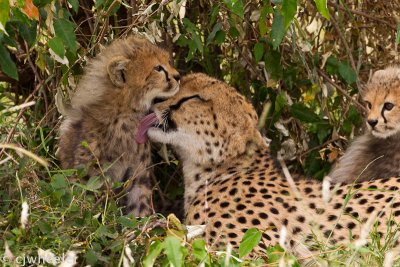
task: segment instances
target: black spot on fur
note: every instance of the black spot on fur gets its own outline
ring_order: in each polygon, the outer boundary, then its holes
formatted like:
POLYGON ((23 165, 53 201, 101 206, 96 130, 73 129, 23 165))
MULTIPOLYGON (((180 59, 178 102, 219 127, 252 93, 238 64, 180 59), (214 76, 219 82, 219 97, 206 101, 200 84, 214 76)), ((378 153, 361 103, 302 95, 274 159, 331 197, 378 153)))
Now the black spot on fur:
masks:
POLYGON ((337 218, 337 216, 332 214, 328 216, 328 221, 335 221, 337 218))
POLYGON ((264 203, 260 202, 257 202, 253 204, 255 205, 253 206, 258 207, 264 207, 264 203))
POLYGON ((245 209, 246 207, 246 206, 242 204, 238 204, 236 207, 236 209, 240 211, 245 209))
POLYGON ((229 191, 229 195, 233 196, 236 195, 237 191, 237 190, 238 189, 234 188, 229 191))
POLYGON ((295 234, 299 234, 297 233, 301 232, 301 228, 297 227, 294 227, 292 233, 295 234))
POLYGON ((275 208, 271 207, 273 208, 270 208, 270 211, 274 214, 279 214, 279 211, 275 208))
POLYGON ((348 228, 350 229, 354 229, 356 226, 357 225, 353 222, 349 222, 347 225, 348 228))
POLYGON ((242 216, 240 217, 238 217, 237 220, 239 223, 244 224, 247 222, 246 218, 242 216))
POLYGON ((300 215, 300 216, 297 217, 297 221, 301 222, 299 223, 304 223, 305 219, 305 217, 300 215))

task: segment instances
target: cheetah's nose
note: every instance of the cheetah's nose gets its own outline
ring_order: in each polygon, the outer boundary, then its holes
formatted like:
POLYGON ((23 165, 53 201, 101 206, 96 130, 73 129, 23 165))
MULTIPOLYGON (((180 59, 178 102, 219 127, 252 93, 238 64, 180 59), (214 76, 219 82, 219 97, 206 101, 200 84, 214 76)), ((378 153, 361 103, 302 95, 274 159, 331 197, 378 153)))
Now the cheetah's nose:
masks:
POLYGON ((177 81, 179 82, 181 78, 180 74, 176 74, 178 75, 174 75, 173 78, 177 81))
POLYGON ((369 120, 367 121, 369 125, 373 128, 377 125, 378 121, 379 120, 374 119, 376 120, 369 120))

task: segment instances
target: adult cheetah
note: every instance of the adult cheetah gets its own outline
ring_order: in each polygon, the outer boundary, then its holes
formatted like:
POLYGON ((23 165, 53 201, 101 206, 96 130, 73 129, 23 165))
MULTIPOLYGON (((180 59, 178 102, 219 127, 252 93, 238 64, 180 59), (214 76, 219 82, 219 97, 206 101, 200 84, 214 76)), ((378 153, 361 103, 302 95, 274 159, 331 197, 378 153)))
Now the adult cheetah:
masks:
POLYGON ((64 168, 72 168, 82 165, 89 165, 89 176, 98 175, 103 171, 114 181, 118 181, 129 185, 130 180, 134 179, 126 191, 128 192, 123 203, 127 212, 131 212, 137 216, 146 216, 153 212, 151 197, 152 193, 150 179, 151 156, 149 143, 143 138, 135 142, 135 136, 140 119, 145 115, 155 98, 166 98, 175 94, 179 89, 180 74, 171 66, 171 59, 168 53, 145 39, 136 36, 132 36, 126 39, 117 40, 107 47, 86 66, 86 73, 81 79, 71 101, 71 108, 67 111, 66 118, 61 125, 61 129, 58 155, 64 168))
POLYGON ((286 239, 287 245, 300 253, 304 243, 310 242, 311 236, 318 232, 325 236, 331 243, 348 242, 349 238, 358 239, 364 227, 376 222, 378 233, 384 236, 390 222, 400 222, 400 197, 398 193, 400 178, 391 178, 349 185, 338 185, 335 191, 332 186, 313 180, 287 180, 283 174, 282 168, 272 156, 266 143, 257 128, 257 115, 251 104, 233 88, 222 82, 202 74, 191 74, 182 79, 180 92, 172 98, 155 106, 154 112, 146 117, 146 124, 139 127, 147 127, 151 120, 155 123, 149 128, 148 135, 153 141, 171 144, 180 157, 183 169, 185 189, 185 218, 187 224, 206 225, 205 237, 210 246, 222 246, 228 242, 237 248, 245 230, 255 227, 263 232, 261 241, 256 249, 261 252, 269 245, 278 244, 282 230, 287 233, 286 239))

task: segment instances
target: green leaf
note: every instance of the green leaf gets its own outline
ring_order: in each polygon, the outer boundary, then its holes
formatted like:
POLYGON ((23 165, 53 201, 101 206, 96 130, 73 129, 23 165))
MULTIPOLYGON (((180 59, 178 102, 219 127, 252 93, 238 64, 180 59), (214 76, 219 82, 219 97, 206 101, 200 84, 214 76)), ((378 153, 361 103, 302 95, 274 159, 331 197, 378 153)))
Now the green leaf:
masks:
POLYGON ((96 252, 92 249, 88 249, 88 250, 85 256, 86 262, 86 264, 92 265, 96 265, 95 264, 98 260, 98 255, 96 255, 96 252))
POLYGON ((238 16, 243 19, 244 17, 244 8, 243 1, 241 0, 224 0, 225 3, 229 10, 238 16))
POLYGON ((327 4, 327 0, 314 0, 314 1, 316 5, 317 9, 322 16, 328 20, 330 20, 329 9, 328 11, 327 4))
POLYGON ((219 5, 214 5, 210 13, 210 18, 209 25, 213 25, 216 21, 219 15, 219 11, 220 11, 219 5))
POLYGON ((275 49, 279 46, 282 41, 284 36, 285 36, 286 30, 284 20, 284 18, 278 10, 277 9, 274 13, 274 17, 272 25, 271 36, 271 41, 274 49, 275 49))
POLYGON ((350 66, 348 63, 339 63, 338 66, 338 70, 341 77, 349 84, 356 82, 357 78, 357 76, 355 72, 350 66))
POLYGON ((207 44, 211 43, 214 39, 216 35, 216 33, 220 31, 222 28, 222 24, 219 22, 214 25, 213 29, 207 38, 207 44))
POLYGON ((291 23, 296 13, 297 9, 297 0, 283 0, 282 7, 282 14, 284 17, 284 23, 286 30, 288 27, 291 23))
POLYGON ((267 25, 266 21, 267 15, 273 12, 273 10, 270 4, 268 3, 269 4, 264 5, 261 10, 260 15, 258 26, 260 31, 260 36, 264 36, 267 32, 267 25))
POLYGON ((256 62, 258 62, 262 59, 264 52, 264 45, 261 43, 256 43, 253 49, 254 54, 256 62))
POLYGON ((189 47, 188 57, 187 55, 186 61, 187 61, 191 60, 196 52, 197 51, 198 51, 203 54, 203 44, 201 39, 198 33, 198 30, 195 24, 192 23, 189 19, 185 18, 184 17, 182 21, 185 26, 186 29, 190 34, 191 39, 187 39, 183 42, 189 47))
POLYGON ((11 58, 11 57, 7 49, 1 44, 0 45, 0 65, 3 72, 10 77, 16 80, 18 80, 18 76, 16 64, 14 62, 11 58))
POLYGON ((206 243, 204 239, 197 239, 192 242, 192 252, 193 256, 201 262, 205 260, 207 257, 206 243))
POLYGON ((9 19, 10 7, 10 1, 8 0, 0 0, 0 23, 3 25, 0 25, 0 30, 5 29, 6 24, 9 19))
POLYGON ((181 245, 180 241, 181 240, 176 237, 172 236, 168 236, 164 241, 163 243, 163 247, 167 256, 167 257, 170 262, 174 267, 178 267, 182 266, 183 262, 183 253, 181 249, 181 245))
POLYGON ((400 42, 400 22, 397 26, 396 40, 396 44, 399 44, 400 42))
POLYGON ((43 234, 48 234, 52 232, 52 226, 43 220, 39 220, 38 222, 38 226, 40 230, 43 234))
POLYGON ((237 38, 240 34, 236 27, 231 25, 231 27, 229 29, 229 35, 233 38, 237 38))
POLYGON ((271 76, 272 79, 278 80, 282 78, 283 74, 282 66, 281 61, 281 54, 278 50, 274 50, 270 49, 267 54, 266 53, 264 57, 265 63, 265 68, 271 76))
POLYGON ((100 8, 98 7, 100 7, 107 1, 105 0, 99 0, 95 2, 95 8, 98 9, 100 8))
POLYGON ((354 105, 350 105, 348 112, 348 118, 354 125, 359 126, 362 124, 363 120, 361 115, 358 111, 356 107, 354 105))
POLYGON ((63 43, 62 39, 56 36, 56 37, 53 38, 49 40, 48 44, 50 48, 51 48, 53 52, 62 58, 64 58, 65 52, 64 44, 63 43))
POLYGON ((75 36, 73 24, 69 21, 64 19, 56 19, 53 24, 55 32, 56 37, 61 38, 65 46, 74 54, 76 53, 77 49, 76 36, 75 36))
POLYGON ((68 187, 68 182, 63 174, 55 174, 51 179, 51 184, 53 188, 57 190, 60 189, 66 189, 64 188, 68 187))
POLYGON ((129 228, 133 228, 137 226, 136 218, 135 220, 134 218, 132 219, 125 216, 122 216, 118 218, 118 223, 125 227, 129 228))
POLYGON ((68 0, 68 2, 71 6, 74 12, 77 13, 78 11, 79 5, 79 1, 77 0, 68 0))
POLYGON ((348 113, 348 117, 343 121, 342 126, 342 131, 346 134, 350 134, 354 124, 355 126, 359 126, 361 125, 363 120, 362 119, 361 115, 357 110, 354 105, 351 105, 349 108, 348 113))
POLYGON ((146 267, 151 267, 153 266, 156 259, 159 255, 162 249, 163 245, 159 240, 155 240, 150 244, 149 249, 147 254, 144 258, 142 262, 143 266, 146 267))
POLYGON ((262 234, 258 229, 254 228, 249 228, 245 233, 241 241, 239 248, 239 257, 243 257, 250 253, 252 249, 256 246, 257 246, 261 239, 262 234))
POLYGON ((29 47, 33 46, 35 44, 37 31, 37 23, 36 21, 32 21, 29 23, 24 23, 19 21, 17 24, 18 26, 19 31, 23 39, 28 43, 29 47))
POLYGON ((277 245, 268 247, 267 249, 268 263, 278 263, 282 256, 284 256, 284 251, 282 247, 278 244, 277 245))
POLYGON ((107 228, 107 226, 103 225, 101 225, 96 231, 95 236, 98 237, 108 236, 110 234, 107 228))
POLYGON ((216 34, 215 38, 215 42, 217 45, 221 45, 225 40, 225 32, 221 30, 220 32, 219 30, 216 34))
POLYGON ((314 125, 317 130, 316 133, 317 133, 317 137, 320 143, 322 143, 326 141, 327 137, 331 135, 332 130, 332 126, 328 123, 324 121, 323 123, 317 123, 314 125))
POLYGON ((281 111, 286 105, 286 94, 283 92, 282 92, 278 94, 275 100, 275 112, 277 113, 281 111))
POLYGON ((316 114, 309 108, 302 103, 295 103, 291 106, 291 110, 292 116, 300 120, 300 121, 310 123, 321 122, 321 118, 316 114))
POLYGON ((90 178, 86 185, 87 189, 90 191, 96 191, 96 190, 101 188, 104 182, 104 181, 101 177, 97 176, 94 176, 90 178))

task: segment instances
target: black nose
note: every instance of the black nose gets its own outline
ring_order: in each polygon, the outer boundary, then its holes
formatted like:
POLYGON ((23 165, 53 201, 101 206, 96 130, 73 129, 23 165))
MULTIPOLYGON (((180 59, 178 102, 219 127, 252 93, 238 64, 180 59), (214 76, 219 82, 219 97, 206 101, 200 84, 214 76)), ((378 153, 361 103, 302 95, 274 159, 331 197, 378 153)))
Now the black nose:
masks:
POLYGON ((376 126, 378 122, 378 120, 369 120, 367 121, 368 123, 372 128, 376 126))
POLYGON ((173 77, 176 81, 180 81, 181 77, 178 73, 177 75, 174 75, 173 77))

